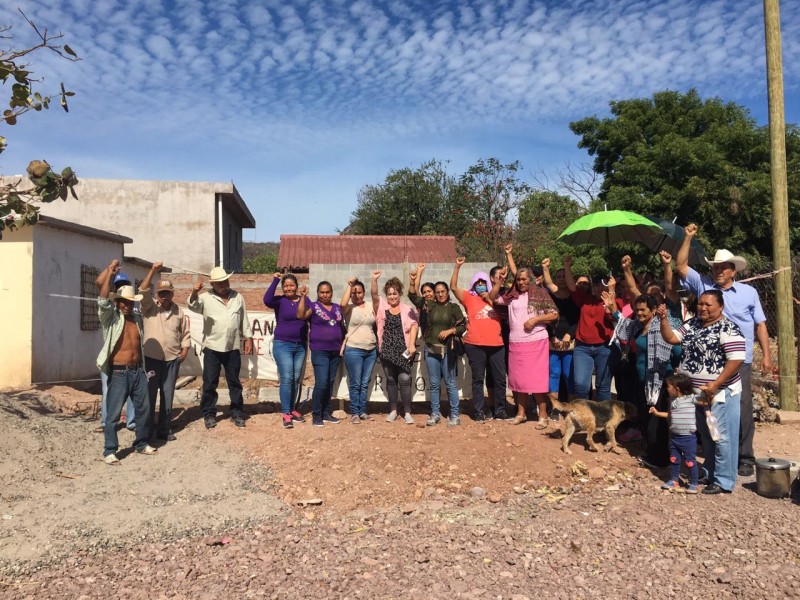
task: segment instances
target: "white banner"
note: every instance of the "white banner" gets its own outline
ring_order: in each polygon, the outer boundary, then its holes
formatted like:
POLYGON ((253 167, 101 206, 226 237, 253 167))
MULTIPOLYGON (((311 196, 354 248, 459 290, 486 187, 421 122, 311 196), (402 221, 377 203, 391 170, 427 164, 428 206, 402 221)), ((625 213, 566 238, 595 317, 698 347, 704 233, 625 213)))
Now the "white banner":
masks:
MULTIPOLYGON (((243 355, 240 376, 244 378, 278 381, 278 373, 272 347, 275 319, 273 312, 248 312, 253 334, 254 355, 243 355)), ((202 376, 202 361, 201 346, 203 326, 200 314, 184 309, 189 323, 192 346, 194 350, 190 352, 185 362, 181 365, 180 376, 202 376)), ((429 386, 427 369, 422 358, 422 352, 417 352, 411 374, 413 401, 425 401, 429 386)), ((379 360, 371 376, 368 401, 388 401, 386 394, 386 380, 379 360)), ((457 370, 457 384, 460 397, 471 396, 471 382, 468 362, 464 356, 458 359, 457 370)), ((345 365, 342 357, 334 388, 334 398, 349 398, 349 391, 345 365)), ((441 397, 446 400, 446 391, 443 380, 440 386, 441 397)), ((310 398, 311 388, 302 392, 302 398, 310 398)), ((311 369, 310 363, 305 368, 311 369)))

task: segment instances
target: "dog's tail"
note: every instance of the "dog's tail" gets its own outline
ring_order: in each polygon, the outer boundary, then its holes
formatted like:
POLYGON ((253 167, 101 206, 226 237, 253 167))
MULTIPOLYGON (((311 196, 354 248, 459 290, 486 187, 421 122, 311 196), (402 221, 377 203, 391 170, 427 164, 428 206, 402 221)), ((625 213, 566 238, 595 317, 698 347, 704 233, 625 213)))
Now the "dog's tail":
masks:
POLYGON ((575 407, 570 404, 565 404, 561 403, 558 399, 554 398, 551 396, 550 400, 554 409, 564 413, 570 413, 574 411, 575 407))

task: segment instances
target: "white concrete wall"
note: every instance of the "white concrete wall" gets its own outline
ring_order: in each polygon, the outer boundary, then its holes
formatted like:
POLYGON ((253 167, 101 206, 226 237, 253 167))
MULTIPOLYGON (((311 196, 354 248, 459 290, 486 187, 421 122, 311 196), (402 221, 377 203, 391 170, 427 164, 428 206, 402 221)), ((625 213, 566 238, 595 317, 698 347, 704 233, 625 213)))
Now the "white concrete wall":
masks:
POLYGON ((13 389, 28 388, 31 383, 32 298, 31 293, 33 266, 33 227, 24 227, 13 232, 5 230, 0 245, 0 313, 3 323, 2 341, 0 341, 0 389, 9 388, 13 389))
POLYGON ((76 189, 79 200, 57 201, 42 205, 43 214, 130 237, 135 241, 126 247, 125 254, 154 262, 161 261, 172 266, 208 273, 215 263, 215 239, 214 224, 217 192, 230 192, 231 185, 202 182, 187 182, 81 179, 76 189))
MULTIPOLYGON (((81 265, 93 266, 100 272, 115 258, 121 259, 123 251, 122 244, 37 224, 34 228, 32 292, 33 296, 32 361, 31 373, 34 382, 61 381, 94 378, 98 377, 95 361, 102 342, 101 329, 88 331, 80 329, 81 303, 76 299, 51 296, 57 294, 77 297, 81 295, 81 265)), ((140 276, 141 267, 125 268, 130 277, 140 276)))

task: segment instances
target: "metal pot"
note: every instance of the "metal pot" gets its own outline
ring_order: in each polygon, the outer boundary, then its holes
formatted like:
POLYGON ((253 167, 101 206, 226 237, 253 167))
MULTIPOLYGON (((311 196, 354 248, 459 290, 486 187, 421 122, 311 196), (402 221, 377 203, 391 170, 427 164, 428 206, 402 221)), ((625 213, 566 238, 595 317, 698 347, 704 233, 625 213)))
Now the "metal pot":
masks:
POLYGON ((756 467, 756 475, 757 493, 762 496, 772 498, 783 498, 789 496, 791 484, 790 479, 790 463, 785 460, 772 457, 766 459, 762 458, 755 461, 756 467))

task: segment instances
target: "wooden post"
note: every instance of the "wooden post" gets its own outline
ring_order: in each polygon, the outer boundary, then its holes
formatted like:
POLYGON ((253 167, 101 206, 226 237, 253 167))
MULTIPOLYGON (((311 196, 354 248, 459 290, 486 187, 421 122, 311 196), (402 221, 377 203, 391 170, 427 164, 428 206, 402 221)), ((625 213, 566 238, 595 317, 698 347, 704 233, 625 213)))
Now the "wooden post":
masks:
POLYGON ((795 357, 795 347, 792 290, 792 276, 789 241, 787 180, 784 103, 782 73, 782 57, 779 6, 779 0, 763 0, 764 9, 769 116, 773 244, 773 257, 775 269, 780 270, 775 277, 778 326, 778 353, 780 381, 779 389, 781 409, 797 411, 797 363, 795 357))

